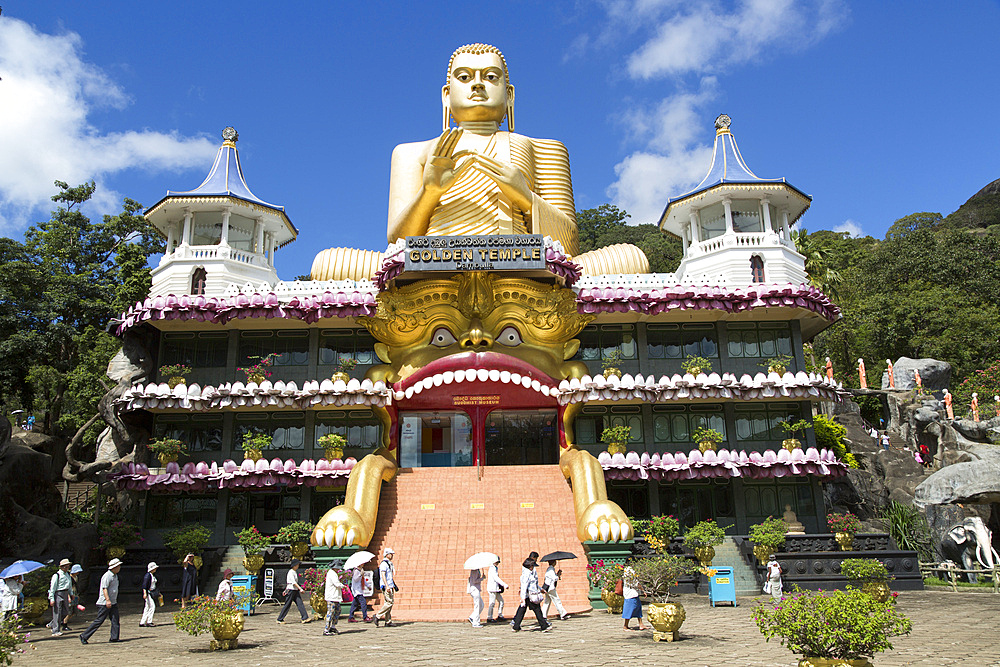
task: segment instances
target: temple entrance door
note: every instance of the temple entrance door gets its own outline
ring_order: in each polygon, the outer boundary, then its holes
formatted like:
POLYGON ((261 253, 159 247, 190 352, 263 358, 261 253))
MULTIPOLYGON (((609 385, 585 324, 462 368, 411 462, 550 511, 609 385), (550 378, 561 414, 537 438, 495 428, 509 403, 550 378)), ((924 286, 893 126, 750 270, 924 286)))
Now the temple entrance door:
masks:
POLYGON ((501 465, 558 464, 559 448, 557 410, 493 410, 485 419, 485 465, 501 465))
POLYGON ((473 464, 473 444, 472 421, 466 413, 461 411, 421 411, 402 413, 400 417, 400 437, 399 442, 401 467, 436 467, 467 466, 473 464))

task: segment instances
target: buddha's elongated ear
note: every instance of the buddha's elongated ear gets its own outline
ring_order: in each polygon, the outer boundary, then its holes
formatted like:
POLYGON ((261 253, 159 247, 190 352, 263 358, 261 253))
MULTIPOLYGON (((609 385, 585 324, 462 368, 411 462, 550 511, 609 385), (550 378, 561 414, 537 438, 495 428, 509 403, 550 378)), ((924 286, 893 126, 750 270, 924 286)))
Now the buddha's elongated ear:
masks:
POLYGON ((450 108, 449 99, 450 87, 446 85, 442 87, 442 104, 443 116, 442 133, 448 130, 450 126, 450 108))
POLYGON ((514 132, 514 109, 515 91, 513 85, 507 85, 507 113, 508 129, 510 132, 514 132))

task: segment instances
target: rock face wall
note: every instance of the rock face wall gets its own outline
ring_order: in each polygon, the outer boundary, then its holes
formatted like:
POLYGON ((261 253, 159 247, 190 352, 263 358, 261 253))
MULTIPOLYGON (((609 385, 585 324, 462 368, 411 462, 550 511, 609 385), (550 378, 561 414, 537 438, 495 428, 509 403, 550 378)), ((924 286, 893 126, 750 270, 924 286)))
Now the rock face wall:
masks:
MULTIPOLYGON (((941 391, 948 388, 952 373, 952 367, 946 362, 928 358, 920 359, 913 359, 906 357, 901 357, 895 362, 893 375, 896 390, 908 390, 916 388, 915 376, 914 371, 919 371, 923 386, 930 391, 941 391)), ((888 371, 883 371, 881 389, 886 390, 890 388, 889 384, 888 371)))

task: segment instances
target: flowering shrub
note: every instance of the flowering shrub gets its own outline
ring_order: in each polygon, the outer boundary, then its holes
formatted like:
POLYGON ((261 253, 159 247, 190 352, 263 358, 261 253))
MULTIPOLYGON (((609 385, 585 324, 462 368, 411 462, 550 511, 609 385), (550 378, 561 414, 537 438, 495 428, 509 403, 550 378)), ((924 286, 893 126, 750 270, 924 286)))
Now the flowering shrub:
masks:
POLYGON ((237 595, 233 600, 219 601, 210 596, 195 596, 188 601, 185 608, 173 614, 173 618, 176 628, 194 636, 210 631, 213 617, 238 611, 246 601, 237 595))
POLYGON ((759 524, 752 525, 749 529, 749 536, 751 541, 756 545, 764 547, 771 551, 775 551, 780 547, 784 545, 786 540, 785 533, 788 527, 782 519, 770 516, 759 524))
POLYGON ((262 534, 258 530, 254 525, 240 531, 234 532, 239 544, 243 549, 246 556, 258 554, 265 548, 271 544, 273 537, 262 534))
POLYGON ((296 521, 281 527, 278 532, 274 537, 275 542, 279 544, 291 544, 295 542, 307 542, 314 528, 314 524, 304 521, 296 521))
POLYGON ((653 557, 636 559, 630 565, 642 593, 659 603, 667 602, 671 586, 676 586, 680 577, 694 572, 698 569, 696 564, 683 556, 669 555, 660 555, 653 557))
POLYGON ((855 558, 851 559, 846 559, 841 562, 841 572, 849 581, 861 583, 870 581, 881 582, 889 581, 891 578, 884 564, 880 561, 876 559, 862 559, 855 558))
POLYGON ((115 521, 109 524, 105 524, 101 526, 99 544, 100 548, 115 547, 120 547, 125 548, 138 545, 143 541, 140 530, 136 525, 121 521, 115 521))
POLYGON ((346 438, 340 434, 330 433, 317 438, 317 444, 324 449, 342 449, 346 446, 347 442, 346 438))
POLYGON ((599 560, 587 566, 588 579, 593 587, 612 590, 615 588, 617 581, 622 578, 624 568, 623 564, 610 562, 606 564, 604 560, 599 560))
POLYGON ((624 444, 629 441, 631 429, 630 426, 618 425, 604 428, 601 435, 601 441, 606 444, 620 443, 624 444))
POLYGON ((691 549, 705 547, 713 547, 722 543, 725 539, 725 530, 733 526, 719 527, 714 520, 706 520, 697 523, 686 532, 684 538, 684 546, 691 549))
POLYGON ((828 593, 803 591, 796 586, 795 591, 776 602, 760 604, 753 612, 754 621, 768 641, 774 636, 781 637, 781 643, 794 653, 810 657, 847 660, 854 660, 871 657, 876 653, 894 648, 888 638, 909 633, 912 629, 911 621, 897 611, 893 602, 881 602, 853 587, 828 593))
POLYGON ((183 364, 173 364, 169 365, 164 365, 159 368, 159 372, 160 376, 169 378, 174 377, 184 377, 191 373, 192 371, 191 367, 183 364))
POLYGON ((664 553, 669 546, 673 537, 679 533, 680 527, 679 523, 672 515, 660 515, 651 518, 648 523, 646 542, 657 552, 664 553))
POLYGON ((708 374, 712 372, 712 361, 706 358, 693 355, 688 355, 685 360, 681 365, 682 369, 686 372, 696 376, 700 373, 708 374))
POLYGON ((832 450, 839 460, 852 468, 858 468, 859 465, 854 455, 848 447, 846 440, 847 428, 823 415, 815 415, 813 422, 814 432, 816 437, 817 447, 832 450))
POLYGON ((275 358, 279 355, 276 353, 271 353, 265 356, 251 356, 247 358, 253 360, 258 360, 246 367, 236 368, 245 374, 248 380, 253 376, 259 375, 265 378, 271 377, 272 373, 268 368, 273 365, 275 358))
POLYGON ((198 524, 193 524, 186 526, 182 526, 163 534, 163 541, 165 546, 170 549, 178 560, 182 559, 189 553, 198 554, 207 544, 211 538, 211 529, 198 524))
POLYGON ((971 419, 972 415, 971 405, 972 393, 978 393, 980 404, 980 411, 981 417, 985 418, 989 417, 988 409, 984 404, 988 402, 989 397, 1000 395, 1000 361, 996 361, 983 369, 974 371, 953 390, 953 406, 956 417, 966 416, 971 419))
POLYGON ((830 530, 835 533, 846 533, 852 535, 856 534, 861 529, 861 523, 857 516, 852 513, 849 512, 845 513, 829 513, 827 519, 830 530))
POLYGON ((185 444, 181 440, 170 438, 162 438, 152 442, 147 445, 148 449, 153 453, 158 455, 177 456, 187 452, 185 444))
POLYGON ((273 436, 258 430, 251 430, 244 433, 242 437, 242 448, 244 452, 253 451, 262 451, 271 447, 273 440, 273 436))
POLYGON ((322 591, 325 586, 326 569, 309 568, 299 572, 299 582, 304 591, 310 592, 318 590, 322 591))
POLYGON ((340 358, 334 366, 334 371, 339 373, 340 372, 346 373, 354 369, 358 364, 357 359, 350 357, 346 357, 344 358, 340 358))
POLYGON ((24 653, 27 649, 25 645, 29 642, 30 633, 18 634, 23 627, 20 622, 20 617, 15 613, 5 618, 0 615, 0 665, 5 666, 11 665, 15 655, 24 653))
POLYGON ((717 430, 705 427, 698 427, 694 432, 692 436, 692 441, 699 444, 703 442, 711 442, 716 446, 724 440, 725 436, 717 430))

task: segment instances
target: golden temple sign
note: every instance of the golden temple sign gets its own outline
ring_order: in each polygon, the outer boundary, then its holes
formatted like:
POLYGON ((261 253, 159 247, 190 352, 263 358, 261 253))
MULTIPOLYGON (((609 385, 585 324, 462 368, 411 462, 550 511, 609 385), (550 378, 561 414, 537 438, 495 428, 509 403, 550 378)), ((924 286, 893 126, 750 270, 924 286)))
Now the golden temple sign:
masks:
POLYGON ((442 236, 407 236, 406 241, 404 271, 425 271, 534 270, 545 269, 544 236, 537 234, 501 234, 496 235, 442 236))

